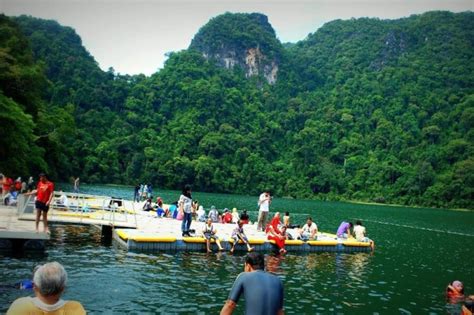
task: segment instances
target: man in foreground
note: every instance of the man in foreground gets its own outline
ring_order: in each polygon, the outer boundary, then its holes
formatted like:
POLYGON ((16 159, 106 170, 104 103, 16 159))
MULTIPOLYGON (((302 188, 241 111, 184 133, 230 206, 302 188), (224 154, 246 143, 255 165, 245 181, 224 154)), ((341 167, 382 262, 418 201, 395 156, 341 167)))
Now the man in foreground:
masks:
POLYGON ((41 266, 35 271, 33 278, 33 289, 35 293, 35 297, 23 297, 15 300, 7 311, 7 315, 20 314, 66 314, 81 315, 86 313, 83 307, 79 302, 62 300, 61 296, 64 292, 67 280, 67 274, 63 266, 55 261, 41 266))
POLYGON ((245 301, 245 314, 284 314, 283 309, 284 290, 281 280, 276 276, 270 273, 264 271, 265 263, 263 255, 259 253, 252 252, 247 255, 244 267, 244 272, 239 274, 234 283, 228 298, 221 311, 220 315, 232 314, 237 305, 239 298, 243 293, 245 301))

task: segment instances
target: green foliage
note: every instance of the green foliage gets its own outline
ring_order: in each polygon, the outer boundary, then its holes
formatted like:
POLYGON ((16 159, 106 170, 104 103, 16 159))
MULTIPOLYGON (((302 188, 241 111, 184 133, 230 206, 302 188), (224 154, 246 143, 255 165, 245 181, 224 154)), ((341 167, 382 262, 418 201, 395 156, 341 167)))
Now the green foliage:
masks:
POLYGON ((0 93, 0 134, 2 135, 0 138, 0 168, 7 176, 11 176, 29 174, 30 171, 37 171, 41 169, 47 170, 47 166, 43 159, 44 150, 35 144, 36 137, 33 130, 34 124, 31 116, 25 113, 21 106, 9 98, 0 93))
POLYGON ((276 39, 274 30, 268 22, 268 18, 265 15, 257 13, 246 14, 242 13, 226 13, 213 18, 204 26, 199 31, 193 39, 190 48, 205 52, 212 55, 225 49, 241 50, 258 47, 262 50, 263 54, 271 59, 277 57, 281 54, 281 43, 276 39))
POLYGON ((425 14, 397 20, 362 19, 330 22, 304 40, 292 45, 280 45, 265 16, 258 14, 224 14, 213 19, 199 31, 188 50, 171 53, 164 68, 150 77, 116 75, 112 69, 103 73, 81 44, 80 38, 73 31, 54 22, 25 17, 15 18, 30 41, 35 60, 28 49, 28 42, 9 18, 3 17, 0 41, 0 79, 5 86, 0 95, 2 109, 0 129, 9 124, 18 134, 19 143, 1 140, 2 157, 15 150, 37 160, 2 160, 1 169, 22 173, 47 166, 62 179, 79 174, 84 181, 130 184, 147 181, 160 188, 179 188, 186 183, 192 183, 195 190, 255 194, 269 187, 278 195, 299 198, 342 199, 432 206, 473 208, 474 94, 474 13, 429 12, 425 14), (219 54, 222 47, 237 50, 259 47, 267 59, 279 61, 278 82, 271 86, 255 78, 247 79, 241 69, 226 70, 217 58, 205 58, 202 53, 219 54), (23 92, 26 82, 31 82, 31 88, 23 92), (51 83, 44 79, 43 70, 51 83))

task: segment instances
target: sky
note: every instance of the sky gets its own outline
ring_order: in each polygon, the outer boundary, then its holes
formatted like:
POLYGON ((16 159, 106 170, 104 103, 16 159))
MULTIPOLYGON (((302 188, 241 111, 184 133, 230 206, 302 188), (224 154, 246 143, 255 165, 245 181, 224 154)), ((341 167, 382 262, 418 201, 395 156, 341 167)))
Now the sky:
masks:
POLYGON ((281 42, 296 42, 305 38, 309 33, 313 33, 325 23, 337 19, 346 19, 364 17, 375 17, 383 19, 394 19, 435 10, 446 10, 454 12, 474 11, 474 0, 311 0, 269 0, 263 1, 235 0, 60 0, 0 0, 0 12, 10 16, 25 14, 40 18, 57 20, 61 25, 73 27, 82 40, 83 44, 104 71, 113 66, 117 74, 143 74, 150 75, 162 68, 168 52, 186 49, 199 28, 206 24, 211 18, 226 12, 258 12, 267 15, 281 42))

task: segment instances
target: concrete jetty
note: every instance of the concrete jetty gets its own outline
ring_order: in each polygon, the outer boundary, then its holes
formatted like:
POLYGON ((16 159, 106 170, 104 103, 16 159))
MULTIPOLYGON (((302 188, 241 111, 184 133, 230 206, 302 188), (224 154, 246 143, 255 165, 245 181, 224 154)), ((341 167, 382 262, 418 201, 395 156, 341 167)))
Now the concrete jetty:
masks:
MULTIPOLYGON (((110 197, 87 195, 83 194, 63 193, 55 192, 55 197, 48 212, 48 222, 50 225, 59 224, 67 224, 90 225, 96 226, 102 229, 102 233, 108 234, 110 238, 113 227, 127 228, 137 228, 136 215, 131 202, 110 197), (62 195, 66 195, 69 201, 67 205, 57 203, 62 195)), ((49 234, 42 232, 36 233, 35 225, 36 213, 33 196, 26 196, 21 194, 18 198, 16 206, 0 206, 0 250, 45 250, 45 241, 50 239, 49 234)), ((40 230, 41 232, 44 224, 40 221, 40 230)))
MULTIPOLYGON (((35 227, 35 223, 31 221, 25 221, 19 220, 16 207, 0 205, 0 250, 7 250, 17 249, 28 250, 43 250, 45 246, 45 241, 50 239, 49 234, 42 232, 36 234, 35 227)), ((42 230, 42 224, 39 229, 42 230)))

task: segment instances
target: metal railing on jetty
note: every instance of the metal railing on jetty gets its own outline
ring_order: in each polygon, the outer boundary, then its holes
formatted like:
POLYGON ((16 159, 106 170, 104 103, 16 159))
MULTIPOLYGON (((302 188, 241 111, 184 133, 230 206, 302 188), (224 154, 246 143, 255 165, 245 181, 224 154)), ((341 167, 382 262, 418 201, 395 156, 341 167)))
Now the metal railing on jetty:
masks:
MULTIPOLYGON (((48 213, 48 221, 80 224, 89 225, 93 224, 100 225, 106 225, 128 227, 137 227, 137 220, 134 202, 114 197, 83 194, 64 192, 54 192, 53 200, 50 205, 50 209, 48 213)), ((18 218, 21 220, 30 220, 35 218, 35 197, 20 195, 18 199, 18 218)))

